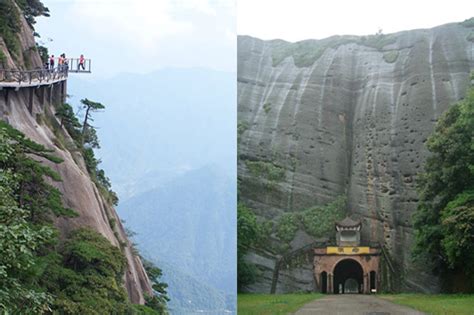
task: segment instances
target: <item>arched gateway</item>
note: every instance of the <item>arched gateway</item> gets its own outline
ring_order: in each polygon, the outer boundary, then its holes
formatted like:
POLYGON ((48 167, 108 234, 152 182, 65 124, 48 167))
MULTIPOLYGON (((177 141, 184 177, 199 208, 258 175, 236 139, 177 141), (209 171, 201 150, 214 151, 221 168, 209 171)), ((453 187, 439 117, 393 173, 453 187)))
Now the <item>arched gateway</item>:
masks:
POLYGON ((376 293, 380 285, 379 273, 380 253, 380 249, 376 247, 365 246, 361 246, 360 233, 361 225, 361 221, 354 221, 348 217, 341 221, 336 222, 337 239, 337 246, 330 246, 314 249, 314 274, 316 285, 319 291, 323 293, 347 294, 348 293, 376 293))
POLYGON ((333 270, 334 280, 334 293, 362 293, 363 289, 363 270, 361 265, 356 261, 352 259, 343 259, 337 263, 333 270))

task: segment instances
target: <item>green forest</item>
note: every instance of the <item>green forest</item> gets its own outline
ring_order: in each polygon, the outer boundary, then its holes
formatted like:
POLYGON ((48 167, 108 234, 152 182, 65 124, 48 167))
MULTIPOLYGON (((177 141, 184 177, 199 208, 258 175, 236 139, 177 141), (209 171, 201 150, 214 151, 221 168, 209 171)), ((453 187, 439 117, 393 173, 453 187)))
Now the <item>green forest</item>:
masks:
MULTIPOLYGON (((90 228, 80 228, 65 236, 60 236, 60 231, 53 225, 54 217, 74 217, 78 215, 75 211, 64 206, 62 202, 60 191, 48 182, 61 182, 60 175, 40 161, 45 159, 53 163, 62 163, 60 159, 54 156, 53 152, 27 138, 20 132, 4 122, 0 122, 0 247, 2 253, 0 260, 0 309, 15 314, 39 314, 48 313, 73 314, 161 314, 166 311, 166 284, 160 282, 161 270, 147 262, 145 266, 157 295, 147 298, 147 306, 131 305, 122 283, 126 262, 122 249, 114 246, 104 237, 90 228)), ((58 111, 61 123, 72 134, 75 141, 82 152, 88 169, 92 178, 111 204, 118 202, 116 196, 110 189, 110 184, 93 153, 92 148, 98 146, 98 140, 90 126, 80 129, 81 125, 69 109, 70 105, 64 104, 58 111)), ((99 103, 83 100, 83 105, 92 104, 97 107, 99 103)), ((60 134, 62 129, 57 129, 55 133, 60 134)))
POLYGON ((437 123, 434 131, 427 141, 427 147, 432 154, 426 161, 424 172, 419 176, 418 187, 420 201, 414 223, 416 230, 416 244, 414 252, 414 257, 431 268, 433 272, 442 276, 446 292, 474 292, 474 236, 474 86, 467 91, 465 99, 450 107, 442 116, 437 123), (460 277, 467 281, 451 281, 460 277))

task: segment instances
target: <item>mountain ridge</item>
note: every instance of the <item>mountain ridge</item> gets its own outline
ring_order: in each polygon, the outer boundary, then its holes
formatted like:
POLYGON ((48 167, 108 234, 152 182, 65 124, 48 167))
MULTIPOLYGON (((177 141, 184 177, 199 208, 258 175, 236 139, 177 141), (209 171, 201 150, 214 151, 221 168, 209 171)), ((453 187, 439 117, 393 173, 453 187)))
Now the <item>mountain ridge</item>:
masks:
MULTIPOLYGON (((235 280, 236 276, 235 263, 235 236, 232 229, 235 229, 235 221, 232 217, 232 207, 228 206, 235 201, 233 195, 235 187, 231 176, 223 175, 216 167, 209 166, 190 171, 161 186, 140 194, 120 204, 118 209, 125 222, 126 226, 138 233, 133 237, 140 249, 155 260, 173 267, 176 272, 186 274, 192 277, 203 285, 211 287, 220 294, 214 298, 218 300, 194 304, 194 307, 207 305, 222 306, 222 300, 223 294, 230 295, 235 293, 235 280), (152 229, 142 229, 143 223, 150 220, 154 218, 163 228, 159 231, 152 229)), ((170 287, 169 292, 171 297, 185 295, 182 291, 177 293, 176 288, 170 287)), ((168 275, 168 281, 184 286, 182 277, 171 280, 168 275)), ((171 305, 186 305, 185 301, 180 300, 171 305)), ((187 298, 192 300, 199 298, 188 294, 187 298)))
MULTIPOLYGON (((319 41, 324 40, 344 37, 351 38, 357 38, 371 36, 378 34, 364 34, 360 35, 348 34, 336 34, 321 38, 308 38, 300 40, 293 41, 280 38, 265 39, 249 34, 240 34, 237 36, 242 38, 246 37, 263 41, 272 42, 277 42, 279 41, 291 44, 308 41, 319 41)), ((404 30, 397 31, 388 33, 382 33, 385 35, 400 35, 404 33, 416 31, 425 31, 442 27, 456 25, 463 23, 470 20, 470 18, 464 19, 466 20, 455 22, 450 22, 438 25, 431 27, 422 27, 404 30)))

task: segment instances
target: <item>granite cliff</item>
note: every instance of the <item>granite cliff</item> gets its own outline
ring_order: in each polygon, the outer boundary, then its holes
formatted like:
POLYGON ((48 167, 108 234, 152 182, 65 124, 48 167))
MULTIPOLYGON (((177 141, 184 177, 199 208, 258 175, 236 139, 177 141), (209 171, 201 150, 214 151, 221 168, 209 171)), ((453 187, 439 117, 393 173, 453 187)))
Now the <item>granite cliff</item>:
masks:
MULTIPOLYGON (((437 119, 450 105, 462 98, 469 84, 469 76, 474 66, 474 19, 461 23, 452 23, 433 28, 367 36, 336 36, 320 40, 309 40, 293 43, 277 40, 265 41, 247 36, 238 37, 238 113, 239 149, 238 170, 240 201, 254 210, 260 221, 277 221, 284 213, 294 213, 314 206, 326 204, 341 195, 346 197, 348 213, 363 222, 362 239, 383 245, 396 268, 396 273, 391 275, 401 279, 398 289, 429 292, 440 290, 438 279, 412 262, 410 251, 413 240, 412 216, 417 207, 416 178, 428 153, 424 145, 437 119)), ((277 286, 277 292, 313 290, 312 261, 307 257, 293 267, 289 266, 281 272, 277 286)), ((246 287, 247 291, 269 292, 276 262, 280 254, 259 249, 248 253, 247 260, 256 265, 261 271, 257 282, 246 287)), ((289 244, 293 250, 317 240, 299 229, 289 244)), ((281 242, 273 232, 273 242, 281 242)))
MULTIPOLYGON (((79 214, 77 218, 55 218, 55 224, 63 236, 80 227, 88 227, 100 233, 114 245, 121 248, 126 258, 127 265, 124 277, 124 284, 131 303, 144 304, 144 294, 153 294, 150 282, 139 257, 133 253, 132 247, 119 218, 115 210, 105 198, 91 178, 87 170, 81 153, 74 147, 72 139, 63 127, 59 133, 64 139, 58 141, 58 131, 48 122, 55 121, 55 105, 62 101, 66 92, 66 82, 59 82, 49 86, 35 87, 5 88, 0 90, 0 120, 5 121, 23 133, 29 138, 51 150, 53 154, 64 161, 58 164, 45 160, 41 161, 60 175, 63 181, 51 183, 63 194, 62 200, 65 206, 74 210, 79 214)), ((0 67, 5 69, 28 70, 42 68, 42 62, 36 46, 32 30, 23 15, 18 15, 20 24, 18 32, 11 37, 16 39, 17 46, 14 50, 6 44, 6 40, 0 36, 0 67)))

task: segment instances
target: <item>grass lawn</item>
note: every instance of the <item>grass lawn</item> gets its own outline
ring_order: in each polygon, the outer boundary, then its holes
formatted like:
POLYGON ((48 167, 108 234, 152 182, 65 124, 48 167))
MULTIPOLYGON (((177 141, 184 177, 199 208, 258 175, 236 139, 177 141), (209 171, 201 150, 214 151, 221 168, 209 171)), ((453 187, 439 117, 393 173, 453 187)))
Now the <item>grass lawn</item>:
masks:
POLYGON ((238 315, 281 315, 291 313, 296 311, 304 305, 313 300, 322 297, 322 294, 284 294, 280 295, 260 294, 238 294, 238 315))
POLYGON ((474 295, 459 295, 451 294, 453 295, 445 294, 434 295, 418 294, 380 294, 379 297, 392 301, 394 303, 409 306, 420 311, 435 315, 474 315, 474 295))

